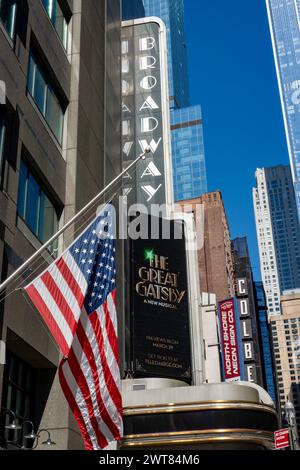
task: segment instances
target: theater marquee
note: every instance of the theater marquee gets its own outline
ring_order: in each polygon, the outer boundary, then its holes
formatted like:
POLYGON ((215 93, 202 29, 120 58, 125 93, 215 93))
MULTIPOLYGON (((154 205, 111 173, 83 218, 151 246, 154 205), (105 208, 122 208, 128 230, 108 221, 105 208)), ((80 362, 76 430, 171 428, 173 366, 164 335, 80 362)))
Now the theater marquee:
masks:
MULTIPOLYGON (((134 371, 135 376, 148 377, 162 377, 178 379, 190 383, 191 377, 190 339, 188 297, 188 286, 185 247, 185 240, 139 240, 132 241, 132 330, 134 371)), ((182 223, 174 220, 171 225, 182 223)))

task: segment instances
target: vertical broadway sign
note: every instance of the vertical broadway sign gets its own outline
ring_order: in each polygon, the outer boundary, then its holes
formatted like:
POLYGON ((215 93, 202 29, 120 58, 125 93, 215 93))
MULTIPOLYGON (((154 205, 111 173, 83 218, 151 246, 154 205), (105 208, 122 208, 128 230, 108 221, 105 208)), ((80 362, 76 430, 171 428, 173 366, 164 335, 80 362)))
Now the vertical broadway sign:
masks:
POLYGON ((234 299, 231 299, 219 302, 219 322, 221 342, 222 352, 223 373, 226 382, 242 380, 242 370, 241 363, 242 355, 241 344, 236 313, 236 308, 234 299))
POLYGON ((151 153, 137 165, 136 173, 126 175, 123 182, 124 192, 130 204, 141 203, 149 207, 152 203, 161 204, 173 202, 171 159, 169 144, 170 139, 169 112, 167 98, 167 63, 165 51, 166 34, 164 25, 159 19, 151 18, 142 19, 123 23, 122 32, 122 145, 124 166, 126 166, 147 148, 151 148, 151 153))

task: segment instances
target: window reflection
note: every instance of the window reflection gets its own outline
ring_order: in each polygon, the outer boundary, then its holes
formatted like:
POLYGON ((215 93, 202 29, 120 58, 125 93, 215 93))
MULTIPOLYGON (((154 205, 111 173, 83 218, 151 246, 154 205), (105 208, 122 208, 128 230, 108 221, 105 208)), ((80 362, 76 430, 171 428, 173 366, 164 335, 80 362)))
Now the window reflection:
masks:
MULTIPOLYGON (((58 230, 58 212, 55 206, 48 197, 42 188, 23 161, 21 161, 19 181, 18 202, 18 215, 23 219, 34 234, 44 243, 58 230)), ((49 249, 52 250, 56 247, 57 243, 54 242, 49 249)))
POLYGON ((49 126, 60 144, 62 141, 63 119, 64 112, 60 102, 49 82, 48 76, 31 52, 29 63, 27 82, 27 87, 30 94, 34 100, 40 111, 45 118, 49 126))
POLYGON ((67 43, 68 37, 68 20, 61 7, 58 0, 41 0, 47 13, 65 49, 67 49, 68 41, 67 43))
POLYGON ((16 17, 17 5, 17 1, 15 0, 0 0, 0 19, 6 31, 12 40, 14 38, 15 30, 16 17))

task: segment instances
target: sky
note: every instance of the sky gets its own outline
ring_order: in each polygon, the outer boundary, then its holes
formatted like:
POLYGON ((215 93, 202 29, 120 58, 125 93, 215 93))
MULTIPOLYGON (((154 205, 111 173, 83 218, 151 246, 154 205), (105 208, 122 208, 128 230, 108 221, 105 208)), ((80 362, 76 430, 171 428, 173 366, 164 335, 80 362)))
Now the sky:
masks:
POLYGON ((191 104, 201 104, 202 108, 208 187, 209 191, 221 189, 232 237, 247 236, 255 281, 261 279, 252 198, 252 189, 255 185, 255 168, 289 163, 273 54, 268 23, 265 0, 185 0, 186 33, 189 69, 191 104))

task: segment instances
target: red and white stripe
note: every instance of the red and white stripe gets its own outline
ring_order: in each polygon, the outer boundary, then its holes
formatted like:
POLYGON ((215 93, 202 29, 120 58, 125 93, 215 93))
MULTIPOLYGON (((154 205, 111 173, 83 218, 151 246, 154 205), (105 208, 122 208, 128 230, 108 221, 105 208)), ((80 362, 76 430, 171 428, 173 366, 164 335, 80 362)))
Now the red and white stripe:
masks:
POLYGON ((61 258, 54 263, 29 285, 25 289, 31 300, 42 316, 57 343, 64 355, 67 355, 72 343, 84 301, 84 297, 87 290, 87 283, 70 253, 66 252, 61 258))
MULTIPOLYGON (((84 311, 81 316, 73 343, 67 359, 62 362, 59 372, 60 383, 82 433, 84 437, 86 448, 90 450, 105 448, 111 441, 120 439, 123 433, 122 407, 119 366, 111 345, 111 335, 110 328, 111 322, 106 322, 106 314, 103 312, 109 308, 106 301, 99 310, 88 316, 84 311)), ((116 293, 111 293, 111 300, 116 293)), ((115 305, 113 299, 111 306, 115 305)))
POLYGON ((66 251, 62 256, 29 285, 25 289, 31 300, 40 313, 65 357, 59 366, 59 376, 61 385, 67 400, 78 424, 87 449, 93 450, 105 448, 111 441, 120 439, 123 433, 121 389, 118 359, 117 324, 115 301, 116 294, 115 290, 111 292, 106 300, 98 310, 88 316, 83 307, 85 297, 88 287, 87 283, 70 252, 66 251))

